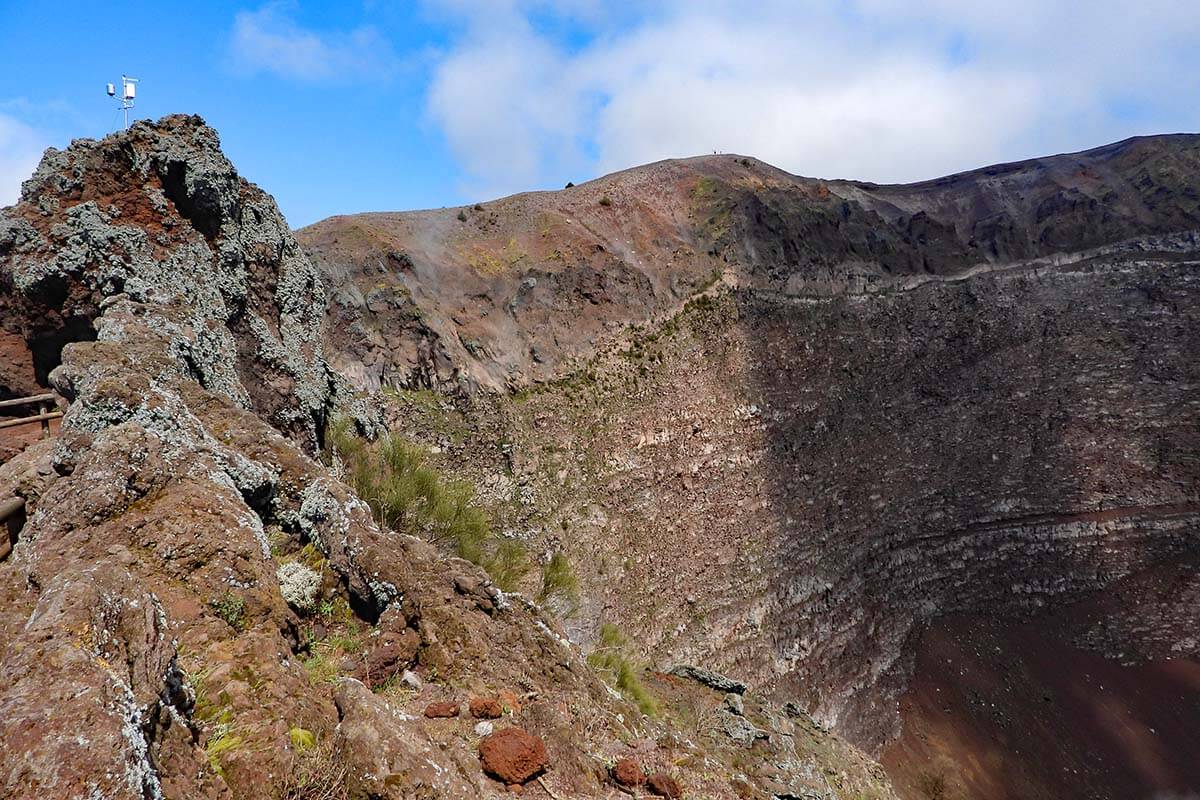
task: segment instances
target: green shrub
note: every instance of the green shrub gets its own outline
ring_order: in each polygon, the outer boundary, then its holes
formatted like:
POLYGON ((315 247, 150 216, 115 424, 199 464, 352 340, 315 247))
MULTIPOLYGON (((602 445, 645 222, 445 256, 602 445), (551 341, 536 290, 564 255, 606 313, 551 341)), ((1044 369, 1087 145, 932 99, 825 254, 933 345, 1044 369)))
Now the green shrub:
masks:
POLYGON ((508 538, 498 537, 481 563, 498 587, 507 590, 515 590, 530 570, 531 566, 526 549, 520 542, 508 538))
POLYGON ((598 646, 587 658, 587 662, 618 689, 625 698, 636 704, 643 714, 653 717, 657 712, 657 704, 640 680, 640 669, 631 662, 629 652, 629 641, 616 625, 606 623, 601 626, 598 646))
POLYGON ((560 551, 556 551, 542 570, 542 585, 538 598, 541 603, 556 599, 569 609, 573 611, 578 602, 578 581, 568 557, 560 551))
POLYGON ((467 216, 464 210, 460 210, 457 215, 457 219, 461 222, 467 221, 467 216))
POLYGON ((356 435, 351 420, 340 418, 332 423, 327 435, 327 456, 334 466, 340 464, 345 479, 369 506, 379 526, 422 537, 449 547, 460 557, 485 567, 502 590, 515 588, 530 569, 525 549, 519 542, 494 535, 487 514, 472 503, 475 491, 466 481, 446 479, 430 464, 423 449, 390 433, 373 444, 356 435))
POLYGON ((607 195, 600 197, 599 203, 601 206, 608 207, 612 206, 612 201, 607 195))

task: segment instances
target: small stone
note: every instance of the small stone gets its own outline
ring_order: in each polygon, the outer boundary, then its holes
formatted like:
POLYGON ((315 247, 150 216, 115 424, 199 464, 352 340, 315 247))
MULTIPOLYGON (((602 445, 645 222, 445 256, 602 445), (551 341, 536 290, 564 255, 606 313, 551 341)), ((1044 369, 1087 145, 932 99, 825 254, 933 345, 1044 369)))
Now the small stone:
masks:
POLYGON ((443 701, 429 704, 424 711, 425 718, 453 718, 459 715, 460 708, 457 703, 450 701, 443 701))
POLYGON ((652 794, 672 800, 677 800, 683 797, 683 791, 681 786, 677 780, 665 773, 660 772, 652 775, 647 779, 647 788, 652 794))
POLYGON ((739 695, 731 692, 726 694, 724 698, 724 705, 730 712, 739 716, 744 716, 744 705, 743 698, 739 695))
POLYGON ((406 688, 415 691, 420 691, 423 687, 423 681, 418 675, 410 670, 404 670, 399 681, 406 688))
POLYGON ((610 773, 614 781, 620 785, 631 788, 639 788, 645 785, 647 778, 645 771, 636 761, 630 758, 621 758, 610 768, 610 773))
POLYGON ((542 740, 517 727, 509 727, 485 737, 479 744, 479 752, 483 771, 506 784, 523 784, 546 769, 549 764, 546 748, 542 740))
POLYGON ((469 700, 469 708, 471 715, 477 719, 499 719, 503 714, 503 707, 500 701, 495 698, 471 697, 469 700))
POLYGON ((491 735, 494 729, 493 723, 489 721, 482 721, 474 726, 474 732, 477 736, 484 737, 491 735))

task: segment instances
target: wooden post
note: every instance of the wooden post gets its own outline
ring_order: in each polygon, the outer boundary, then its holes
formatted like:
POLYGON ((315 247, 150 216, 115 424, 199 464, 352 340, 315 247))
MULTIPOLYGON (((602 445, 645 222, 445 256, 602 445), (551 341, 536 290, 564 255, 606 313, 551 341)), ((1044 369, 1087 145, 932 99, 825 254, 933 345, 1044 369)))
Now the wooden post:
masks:
POLYGON ((17 538, 17 534, 22 523, 22 516, 25 506, 25 499, 17 497, 0 502, 0 528, 3 532, 0 536, 0 561, 6 559, 11 552, 17 538))

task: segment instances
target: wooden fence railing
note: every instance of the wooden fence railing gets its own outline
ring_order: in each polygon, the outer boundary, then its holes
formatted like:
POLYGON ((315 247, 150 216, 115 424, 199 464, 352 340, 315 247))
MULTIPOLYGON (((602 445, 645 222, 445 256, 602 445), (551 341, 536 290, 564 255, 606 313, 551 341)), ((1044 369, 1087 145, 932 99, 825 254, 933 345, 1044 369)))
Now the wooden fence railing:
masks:
POLYGON ((29 416, 12 419, 0 420, 0 429, 37 423, 41 424, 43 438, 50 434, 50 420, 62 417, 64 413, 54 409, 56 397, 52 392, 38 395, 10 399, 0 401, 0 410, 10 408, 33 405, 37 407, 39 413, 29 416))

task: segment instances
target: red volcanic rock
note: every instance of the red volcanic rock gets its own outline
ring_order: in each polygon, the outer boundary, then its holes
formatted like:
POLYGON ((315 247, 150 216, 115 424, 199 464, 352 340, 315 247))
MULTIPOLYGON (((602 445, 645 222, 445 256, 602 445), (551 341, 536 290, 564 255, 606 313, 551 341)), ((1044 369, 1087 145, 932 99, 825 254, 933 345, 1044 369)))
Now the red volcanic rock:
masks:
POLYGON ((636 761, 630 758, 622 758, 612 766, 610 773, 614 781, 623 786, 633 788, 638 788, 646 784, 647 778, 645 771, 636 761))
POLYGON ((371 689, 377 688, 402 671, 410 665, 412 654, 405 648, 395 643, 383 645, 372 650, 367 656, 365 662, 358 670, 356 676, 371 689))
POLYGON ((683 789, 677 780, 665 773, 660 772, 652 775, 647 779, 647 788, 654 795, 667 798, 670 800, 676 800, 683 797, 683 789))
POLYGON ((479 744, 479 753, 483 770, 489 775, 507 784, 522 784, 547 768, 548 758, 544 741, 517 727, 509 727, 485 737, 479 744))
POLYGON ((453 718, 458 716, 460 709, 459 704, 451 701, 430 703, 424 710, 424 716, 427 718, 453 718))
POLYGON ((500 701, 496 698, 471 697, 469 701, 469 709, 472 716, 477 719, 499 719, 503 714, 503 706, 500 701))

